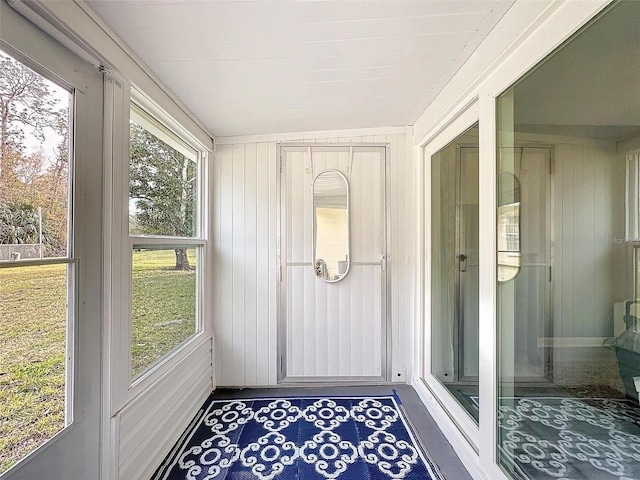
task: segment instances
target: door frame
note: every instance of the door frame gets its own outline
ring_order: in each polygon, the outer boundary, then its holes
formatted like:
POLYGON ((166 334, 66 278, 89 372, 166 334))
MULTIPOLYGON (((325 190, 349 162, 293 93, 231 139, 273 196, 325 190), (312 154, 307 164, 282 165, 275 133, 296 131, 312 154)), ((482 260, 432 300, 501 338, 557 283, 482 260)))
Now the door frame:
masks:
POLYGON ((276 268, 277 298, 277 384, 310 385, 345 383, 370 384, 391 383, 392 359, 391 285, 391 273, 392 263, 389 258, 391 247, 390 203, 389 195, 390 187, 389 143, 383 142, 327 142, 323 143, 295 142, 279 142, 276 148, 277 170, 277 214, 276 218, 277 226, 276 268), (319 147, 352 148, 364 147, 384 149, 383 160, 382 203, 384 219, 383 256, 380 263, 385 266, 381 276, 381 376, 365 377, 352 376, 298 377, 287 376, 287 295, 288 291, 286 257, 286 202, 283 198, 286 175, 286 167, 283 156, 287 148, 305 148, 310 150, 319 147))

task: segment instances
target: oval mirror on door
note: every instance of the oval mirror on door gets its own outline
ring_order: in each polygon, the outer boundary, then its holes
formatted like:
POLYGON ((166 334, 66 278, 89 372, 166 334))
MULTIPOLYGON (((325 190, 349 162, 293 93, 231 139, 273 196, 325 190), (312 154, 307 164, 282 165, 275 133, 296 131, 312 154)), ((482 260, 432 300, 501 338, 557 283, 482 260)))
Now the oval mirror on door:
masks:
POLYGON ((498 175, 498 233, 497 237, 498 255, 498 282, 506 282, 518 276, 521 266, 520 227, 520 206, 521 202, 520 185, 518 178, 510 172, 501 171, 498 175))
POLYGON ((334 170, 327 170, 320 173, 315 177, 312 190, 313 194, 314 225, 313 251, 314 265, 316 276, 326 282, 337 282, 346 276, 350 267, 349 234, 349 187, 347 179, 341 172, 334 170))

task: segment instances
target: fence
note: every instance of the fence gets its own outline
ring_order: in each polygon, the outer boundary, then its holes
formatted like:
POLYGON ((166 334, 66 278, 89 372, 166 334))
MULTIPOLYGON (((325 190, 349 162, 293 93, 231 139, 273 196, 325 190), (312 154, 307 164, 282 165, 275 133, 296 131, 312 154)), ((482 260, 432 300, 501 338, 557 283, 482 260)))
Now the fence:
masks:
POLYGON ((41 258, 44 256, 44 246, 40 244, 0 244, 0 261, 12 261, 28 259, 41 258))

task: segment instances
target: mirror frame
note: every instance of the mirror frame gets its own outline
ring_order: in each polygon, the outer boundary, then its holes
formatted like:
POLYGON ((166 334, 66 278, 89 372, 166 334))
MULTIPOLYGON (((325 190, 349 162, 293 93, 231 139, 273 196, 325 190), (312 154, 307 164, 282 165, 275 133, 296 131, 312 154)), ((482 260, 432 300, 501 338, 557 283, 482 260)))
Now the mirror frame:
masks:
POLYGON ((312 251, 312 266, 314 270, 316 278, 327 283, 336 283, 342 280, 348 275, 351 266, 350 243, 350 188, 349 181, 343 173, 335 169, 327 169, 329 170, 324 170, 316 175, 312 183, 311 194, 312 192, 312 218, 313 222, 312 251), (316 239, 317 235, 316 209, 315 194, 315 186, 316 182, 320 176, 327 173, 335 173, 339 175, 344 182, 346 189, 346 245, 347 267, 344 273, 338 278, 333 280, 329 280, 317 275, 316 264, 316 251, 317 243, 316 239))

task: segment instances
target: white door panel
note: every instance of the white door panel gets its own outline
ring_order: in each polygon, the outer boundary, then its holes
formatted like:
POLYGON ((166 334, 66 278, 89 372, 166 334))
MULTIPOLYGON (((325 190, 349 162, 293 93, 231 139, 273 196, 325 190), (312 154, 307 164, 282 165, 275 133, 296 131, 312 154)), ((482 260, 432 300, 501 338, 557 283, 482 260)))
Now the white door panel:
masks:
POLYGON ((281 151, 282 172, 281 181, 282 237, 281 327, 285 333, 281 337, 282 378, 286 381, 316 381, 384 378, 386 374, 386 261, 386 226, 384 206, 385 178, 385 147, 315 146, 311 148, 305 146, 283 147, 281 151), (346 277, 337 283, 327 283, 316 277, 313 267, 313 206, 312 185, 314 177, 324 170, 338 170, 347 178, 349 185, 350 253, 351 267, 346 277))

